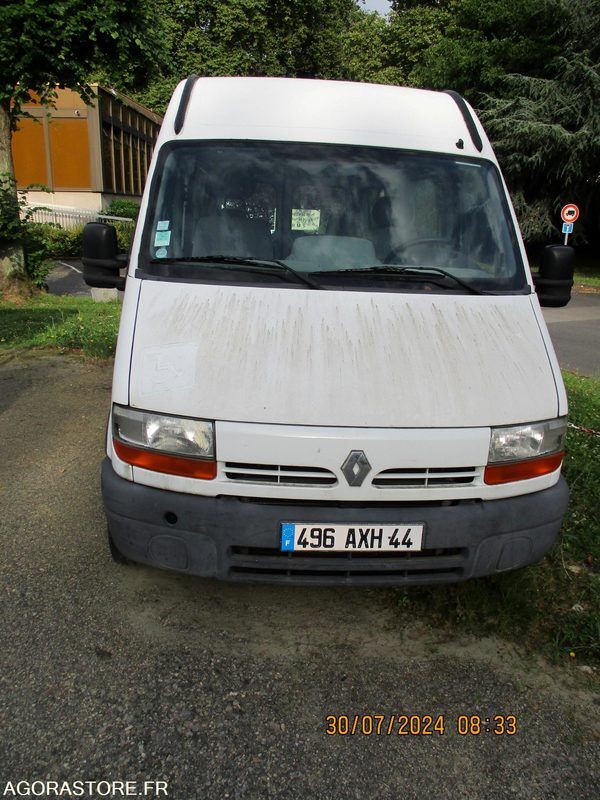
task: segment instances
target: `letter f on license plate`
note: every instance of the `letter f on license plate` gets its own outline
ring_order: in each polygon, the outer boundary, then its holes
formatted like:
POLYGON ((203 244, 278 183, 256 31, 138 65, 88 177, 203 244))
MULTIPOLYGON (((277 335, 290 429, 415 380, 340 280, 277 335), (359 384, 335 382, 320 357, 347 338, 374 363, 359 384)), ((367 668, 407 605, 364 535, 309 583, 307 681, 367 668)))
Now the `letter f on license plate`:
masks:
POLYGON ((302 523, 281 523, 281 551, 306 552, 331 551, 338 552, 363 552, 372 551, 391 552, 404 551, 413 552, 422 550, 424 525, 420 523, 396 525, 381 525, 376 523, 355 525, 345 525, 312 522, 302 523))

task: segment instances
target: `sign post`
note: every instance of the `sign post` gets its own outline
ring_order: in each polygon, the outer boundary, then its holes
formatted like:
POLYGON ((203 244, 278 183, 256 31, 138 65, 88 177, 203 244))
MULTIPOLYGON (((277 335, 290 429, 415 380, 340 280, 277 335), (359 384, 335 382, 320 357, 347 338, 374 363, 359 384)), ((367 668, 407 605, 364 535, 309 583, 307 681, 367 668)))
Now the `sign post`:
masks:
POLYGON ((561 210, 561 218, 563 222, 562 231, 565 235, 564 241, 564 245, 567 245, 569 236, 573 231, 573 225, 579 216, 579 209, 577 205, 571 203, 564 206, 561 210))

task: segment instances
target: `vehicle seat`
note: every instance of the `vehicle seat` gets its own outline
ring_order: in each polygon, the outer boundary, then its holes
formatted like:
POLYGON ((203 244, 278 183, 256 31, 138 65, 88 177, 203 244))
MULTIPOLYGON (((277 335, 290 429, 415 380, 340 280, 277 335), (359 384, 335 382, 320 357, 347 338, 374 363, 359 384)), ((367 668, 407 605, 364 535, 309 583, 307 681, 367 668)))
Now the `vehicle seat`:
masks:
POLYGON ((199 257, 213 255, 225 255, 263 259, 269 260, 273 258, 273 248, 269 226, 265 220, 259 219, 248 219, 242 216, 230 214, 222 214, 202 217, 197 220, 193 237, 193 256, 199 257))
POLYGON ((289 265, 299 269, 330 270, 357 267, 365 267, 374 265, 378 262, 372 242, 364 238, 326 235, 307 235, 294 240, 290 256, 284 261, 289 265))
POLYGON ((376 252, 380 258, 385 258, 391 248, 391 204, 389 198, 385 197, 381 197, 376 200, 371 210, 372 226, 372 239, 376 252))
POLYGON ((482 207, 474 207, 464 214, 461 221, 462 249, 467 253, 472 262, 486 264, 490 266, 494 265, 501 252, 495 245, 494 238, 494 233, 490 219, 482 207))

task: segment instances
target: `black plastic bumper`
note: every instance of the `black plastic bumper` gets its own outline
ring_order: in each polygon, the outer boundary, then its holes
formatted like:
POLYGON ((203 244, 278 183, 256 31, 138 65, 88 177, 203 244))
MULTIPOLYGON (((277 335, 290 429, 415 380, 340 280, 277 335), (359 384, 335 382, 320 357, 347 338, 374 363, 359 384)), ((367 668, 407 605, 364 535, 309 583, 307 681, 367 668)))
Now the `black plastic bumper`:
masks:
POLYGON ((214 498, 155 489, 119 478, 106 458, 102 470, 102 490, 111 536, 118 550, 130 560, 200 576, 214 576, 222 579, 286 583, 388 585, 449 582, 511 570, 540 560, 557 538, 568 501, 568 488, 563 478, 554 487, 532 494, 491 501, 462 501, 446 507, 439 504, 319 504, 221 496, 214 498), (397 523, 425 522, 424 549, 417 553, 350 554, 342 553, 297 554, 280 552, 280 523, 295 520, 304 522, 397 523))

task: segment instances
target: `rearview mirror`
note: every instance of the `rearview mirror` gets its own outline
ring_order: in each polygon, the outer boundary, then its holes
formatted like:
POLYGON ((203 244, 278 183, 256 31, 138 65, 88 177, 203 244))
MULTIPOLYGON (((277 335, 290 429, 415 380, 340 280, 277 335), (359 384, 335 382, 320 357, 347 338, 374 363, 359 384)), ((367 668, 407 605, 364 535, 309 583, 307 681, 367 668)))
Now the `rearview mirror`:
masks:
POLYGON ((83 232, 83 255, 82 260, 84 268, 83 273, 85 283, 89 286, 97 288, 116 288, 120 290, 124 290, 126 278, 120 275, 120 269, 128 263, 125 255, 119 255, 116 228, 110 224, 91 222, 85 225, 83 232))
POLYGON ((540 305, 550 307, 565 307, 571 298, 571 289, 573 284, 574 264, 574 251, 572 247, 564 245, 549 245, 544 248, 539 272, 532 275, 540 305))

